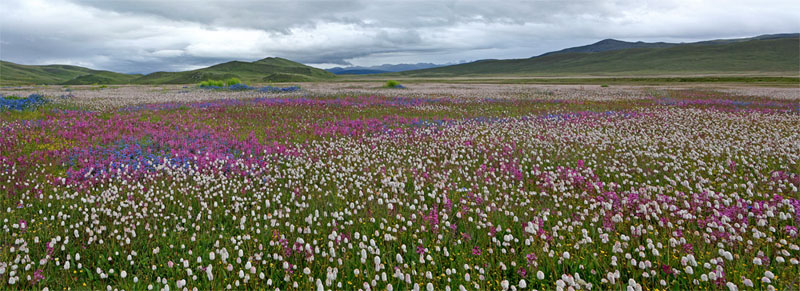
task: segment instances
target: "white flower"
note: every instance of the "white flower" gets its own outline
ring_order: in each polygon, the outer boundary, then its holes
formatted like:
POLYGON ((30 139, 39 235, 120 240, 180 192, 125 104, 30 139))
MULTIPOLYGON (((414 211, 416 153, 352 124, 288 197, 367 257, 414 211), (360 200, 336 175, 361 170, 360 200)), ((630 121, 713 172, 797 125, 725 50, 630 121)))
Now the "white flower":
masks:
POLYGON ((509 287, 509 282, 508 280, 505 280, 501 281, 501 286, 503 290, 507 290, 509 287))
POLYGON ((124 279, 125 278, 127 277, 127 272, 124 270, 123 269, 120 273, 120 277, 124 279))
POLYGON ((563 256, 564 259, 570 259, 570 255, 569 252, 565 251, 562 256, 563 256))
POLYGON ((541 270, 537 272, 537 279, 542 280, 544 279, 545 275, 541 270))
POLYGON ((525 279, 521 279, 518 284, 519 288, 523 289, 527 287, 527 281, 526 283, 525 279))

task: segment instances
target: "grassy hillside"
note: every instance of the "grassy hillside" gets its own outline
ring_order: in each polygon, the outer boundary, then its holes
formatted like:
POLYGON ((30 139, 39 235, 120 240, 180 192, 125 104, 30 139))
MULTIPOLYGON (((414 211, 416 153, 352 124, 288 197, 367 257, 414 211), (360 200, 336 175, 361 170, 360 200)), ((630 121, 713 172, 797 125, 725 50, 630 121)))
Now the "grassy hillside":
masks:
POLYGON ((685 44, 669 47, 637 48, 589 53, 562 53, 545 55, 528 59, 488 60, 458 65, 390 74, 413 77, 436 77, 494 75, 611 75, 709 74, 780 73, 795 76, 800 72, 800 41, 798 37, 773 39, 756 39, 745 41, 725 43, 703 43, 685 44))
POLYGON ((136 78, 141 77, 141 75, 134 75, 124 74, 107 71, 94 70, 78 66, 62 65, 46 65, 42 66, 22 65, 4 61, 0 61, 0 86, 7 86, 33 84, 119 84, 129 83, 136 78))
POLYGON ((232 61, 196 70, 181 72, 158 72, 146 75, 133 82, 140 84, 183 84, 196 83, 210 79, 224 79, 236 77, 247 83, 312 81, 320 79, 333 78, 335 75, 326 71, 308 66, 285 59, 279 58, 267 58, 253 62, 232 61))
POLYGON ((134 75, 95 70, 76 66, 60 65, 32 66, 0 61, 0 86, 6 86, 36 84, 57 84, 74 85, 97 84, 190 84, 211 79, 219 79, 238 78, 247 83, 312 81, 336 77, 333 73, 311 67, 282 58, 266 58, 253 62, 247 62, 235 61, 219 64, 209 67, 190 71, 176 72, 157 72, 146 75, 134 75))

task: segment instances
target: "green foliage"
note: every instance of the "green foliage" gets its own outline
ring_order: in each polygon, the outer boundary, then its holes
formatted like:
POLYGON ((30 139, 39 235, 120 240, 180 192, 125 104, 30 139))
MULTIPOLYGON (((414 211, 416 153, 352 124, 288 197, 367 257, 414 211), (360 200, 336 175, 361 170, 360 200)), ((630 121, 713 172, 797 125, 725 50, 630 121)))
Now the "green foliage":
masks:
POLYGON ((401 85, 398 81, 394 80, 388 80, 385 84, 384 86, 388 88, 393 88, 398 86, 401 85))
POLYGON ((602 83, 601 87, 605 88, 610 86, 607 84, 603 84, 602 83))
POLYGON ((232 78, 225 80, 225 85, 228 86, 234 85, 236 84, 240 84, 243 82, 240 79, 236 78, 232 78))
POLYGON ((223 87, 225 86, 225 82, 221 80, 208 80, 200 82, 199 86, 202 87, 211 87, 213 86, 218 87, 223 87))

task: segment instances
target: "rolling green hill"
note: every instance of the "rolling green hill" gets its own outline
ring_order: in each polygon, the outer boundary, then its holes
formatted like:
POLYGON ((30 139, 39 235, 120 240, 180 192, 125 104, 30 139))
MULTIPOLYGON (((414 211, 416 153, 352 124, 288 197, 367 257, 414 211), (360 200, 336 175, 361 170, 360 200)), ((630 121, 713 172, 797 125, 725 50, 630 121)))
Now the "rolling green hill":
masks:
POLYGON ((94 70, 78 66, 62 65, 46 65, 42 66, 22 65, 4 61, 0 61, 0 86, 36 84, 127 84, 143 75, 136 75, 124 74, 107 71, 94 70))
POLYGON ((281 58, 267 58, 252 62, 232 61, 196 70, 180 72, 158 72, 146 75, 133 81, 139 84, 183 84, 196 83, 210 79, 225 79, 235 77, 240 79, 246 83, 310 81, 328 78, 333 78, 335 75, 326 71, 308 66, 285 59, 281 58))
POLYGON ((386 74, 413 77, 441 77, 495 75, 519 75, 542 76, 587 75, 609 76, 632 75, 649 75, 724 74, 783 74, 793 76, 800 74, 800 38, 795 34, 787 37, 773 38, 755 38, 739 41, 714 41, 666 46, 645 47, 588 52, 566 52, 552 53, 526 59, 486 60, 457 65, 429 69, 386 74))
POLYGON ((247 83, 311 81, 336 77, 332 73, 281 58, 266 58, 253 62, 232 61, 196 70, 179 72, 157 72, 145 75, 137 75, 95 70, 76 66, 60 65, 50 65, 40 66, 22 65, 4 61, 0 61, 0 86, 36 84, 54 84, 75 85, 98 84, 191 84, 210 79, 219 79, 238 78, 247 83))

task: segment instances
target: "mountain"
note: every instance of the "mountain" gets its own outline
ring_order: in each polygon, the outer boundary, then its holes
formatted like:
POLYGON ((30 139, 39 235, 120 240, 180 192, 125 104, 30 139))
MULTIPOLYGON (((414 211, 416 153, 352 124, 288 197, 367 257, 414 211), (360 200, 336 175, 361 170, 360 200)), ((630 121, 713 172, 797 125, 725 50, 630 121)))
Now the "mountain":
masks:
POLYGON ((464 64, 396 73, 391 75, 418 77, 437 77, 488 75, 538 75, 542 76, 565 75, 620 75, 709 74, 776 73, 797 75, 800 70, 800 34, 776 34, 743 39, 717 40, 689 43, 656 43, 626 42, 614 40, 605 40, 591 45, 566 49, 526 59, 484 60, 464 64))
POLYGON ((63 65, 45 65, 41 66, 27 65, 22 65, 4 61, 0 61, 0 85, 5 86, 12 85, 35 84, 119 84, 130 83, 143 75, 124 74, 107 71, 95 70, 77 66, 63 65))
MULTIPOLYGON (((588 53, 610 51, 637 48, 664 48, 684 45, 687 43, 667 43, 663 42, 649 43, 640 41, 636 42, 629 42, 612 39, 605 39, 593 44, 582 46, 569 48, 557 51, 545 53, 539 56, 563 53, 588 53)), ((786 33, 782 34, 770 34, 747 38, 731 39, 724 39, 696 42, 693 44, 723 44, 755 40, 761 40, 787 38, 798 38, 800 34, 796 33, 786 33)))
POLYGON ((178 72, 157 72, 145 75, 135 74, 126 74, 88 69, 83 67, 63 65, 50 65, 40 66, 22 65, 4 61, 0 61, 0 86, 32 84, 56 84, 73 85, 96 84, 189 84, 211 79, 219 79, 238 78, 247 83, 310 81, 336 77, 332 73, 281 58, 266 58, 253 62, 232 61, 195 70, 178 72))
POLYGON ((195 70, 179 72, 157 72, 146 75, 136 80, 135 83, 142 84, 185 84, 196 83, 210 79, 225 79, 235 77, 240 79, 246 83, 310 81, 334 77, 334 74, 321 69, 308 66, 282 58, 269 57, 258 61, 250 62, 233 61, 195 70))
POLYGON ((353 75, 374 74, 392 72, 400 72, 404 71, 425 69, 446 66, 444 65, 439 65, 431 63, 419 63, 415 64, 385 64, 376 66, 364 67, 360 66, 342 67, 335 67, 326 70, 334 74, 341 75, 348 74, 353 75))
POLYGON ((637 48, 659 48, 676 46, 680 44, 659 42, 655 43, 637 42, 629 42, 612 39, 605 39, 593 44, 565 49, 553 52, 550 52, 540 55, 541 56, 556 54, 571 53, 590 53, 637 48))

